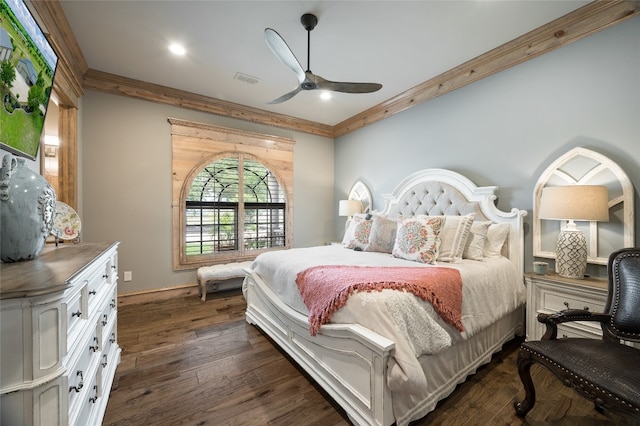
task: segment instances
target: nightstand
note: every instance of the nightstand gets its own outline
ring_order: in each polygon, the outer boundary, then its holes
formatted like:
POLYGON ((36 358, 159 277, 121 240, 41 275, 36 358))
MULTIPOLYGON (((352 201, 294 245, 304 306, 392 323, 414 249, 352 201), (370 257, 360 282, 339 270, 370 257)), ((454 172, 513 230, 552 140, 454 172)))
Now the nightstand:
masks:
MULTIPOLYGON (((551 313, 566 309, 587 309, 593 312, 604 312, 608 293, 608 279, 592 278, 587 278, 580 280, 562 277, 552 272, 545 275, 538 275, 531 273, 524 274, 527 287, 526 334, 527 340, 539 340, 545 332, 545 326, 537 321, 537 314, 542 313, 551 313)), ((603 332, 598 322, 579 321, 558 325, 558 337, 575 337, 600 338, 603 332)))

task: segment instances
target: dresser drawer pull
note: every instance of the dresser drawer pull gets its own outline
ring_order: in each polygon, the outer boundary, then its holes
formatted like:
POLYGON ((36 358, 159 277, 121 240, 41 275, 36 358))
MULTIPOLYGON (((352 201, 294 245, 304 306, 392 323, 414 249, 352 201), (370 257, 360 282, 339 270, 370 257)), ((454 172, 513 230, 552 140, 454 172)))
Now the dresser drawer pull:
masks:
POLYGON ((117 267, 115 265, 112 265, 111 267, 114 271, 117 267))
POLYGON ((109 341, 111 342, 109 343, 114 343, 116 342, 115 333, 112 333, 112 336, 109 341))
POLYGON ((116 303, 115 299, 112 299, 112 301, 110 305, 111 308, 115 308, 116 307, 116 303))
POLYGON ((107 278, 110 276, 107 274, 103 274, 103 276, 102 277, 106 279, 107 278))
POLYGON ((96 402, 98 398, 97 390, 97 386, 96 384, 93 388, 94 392, 95 392, 94 396, 89 398, 89 402, 92 403, 96 403, 96 402))
POLYGON ((103 354, 103 362, 101 364, 104 369, 107 365, 107 354, 103 354))
POLYGON ((72 317, 78 316, 76 317, 81 317, 82 313, 81 310, 79 310, 77 311, 72 313, 72 317))
POLYGON ((102 325, 105 326, 106 326, 108 322, 108 318, 106 314, 103 315, 102 325))
POLYGON ((95 345, 90 345, 89 347, 89 351, 92 352, 97 352, 99 348, 98 341, 97 337, 94 337, 94 341, 95 345))
POLYGON ((83 374, 81 370, 78 370, 76 375, 80 377, 80 381, 77 386, 70 386, 69 388, 69 392, 74 391, 78 394, 83 387, 83 374))
POLYGON ((92 290, 87 293, 90 295, 96 295, 97 291, 96 293, 96 290, 92 290))

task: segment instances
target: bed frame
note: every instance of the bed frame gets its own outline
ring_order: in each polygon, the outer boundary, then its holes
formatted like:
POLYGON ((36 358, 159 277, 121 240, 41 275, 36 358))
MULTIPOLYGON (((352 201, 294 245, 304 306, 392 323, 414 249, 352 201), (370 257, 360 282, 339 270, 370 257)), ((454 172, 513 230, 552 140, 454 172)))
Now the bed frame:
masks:
MULTIPOLYGON (((310 336, 307 317, 289 308, 249 269, 242 288, 247 302, 246 321, 260 328, 316 381, 345 411, 355 425, 378 425, 405 424, 414 418, 422 417, 434 409, 437 402, 448 395, 481 365, 490 361, 492 354, 500 350, 503 344, 522 331, 524 315, 521 309, 504 318, 496 329, 474 336, 488 342, 471 357, 460 354, 459 367, 423 401, 402 419, 395 418, 392 406, 392 395, 386 384, 387 362, 395 347, 394 342, 358 324, 324 324, 316 336, 310 336)), ((497 186, 478 187, 467 178, 455 172, 441 169, 425 169, 405 178, 386 199, 386 205, 381 213, 393 217, 399 213, 407 216, 415 214, 448 215, 476 212, 476 220, 490 220, 496 223, 507 223, 511 226, 509 236, 502 253, 511 260, 519 271, 523 271, 524 242, 523 237, 523 221, 526 211, 513 209, 509 212, 499 211, 495 205, 497 186)), ((447 350, 443 357, 457 357, 458 351, 447 350)))

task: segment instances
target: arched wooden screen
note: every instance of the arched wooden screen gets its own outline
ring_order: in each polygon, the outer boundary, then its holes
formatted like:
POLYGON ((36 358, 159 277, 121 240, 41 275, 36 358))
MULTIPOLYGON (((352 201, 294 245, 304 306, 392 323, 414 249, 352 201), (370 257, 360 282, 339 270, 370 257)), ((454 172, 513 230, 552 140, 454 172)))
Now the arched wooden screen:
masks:
POLYGON ((541 192, 544 187, 578 184, 587 185, 607 185, 609 198, 609 222, 578 222, 576 226, 584 232, 588 246, 588 263, 606 265, 610 253, 620 248, 633 246, 635 241, 634 226, 634 191, 632 183, 626 174, 615 162, 603 155, 581 147, 577 147, 566 153, 548 167, 542 174, 536 184, 533 196, 533 234, 534 256, 555 259, 555 246, 560 227, 565 225, 561 221, 541 220, 538 215, 541 192))

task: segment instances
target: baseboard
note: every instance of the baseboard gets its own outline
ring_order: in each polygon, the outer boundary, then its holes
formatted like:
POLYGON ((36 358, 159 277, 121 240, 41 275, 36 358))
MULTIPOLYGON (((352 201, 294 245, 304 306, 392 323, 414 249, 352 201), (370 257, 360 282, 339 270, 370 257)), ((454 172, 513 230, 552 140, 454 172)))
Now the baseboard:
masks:
POLYGON ((177 297, 191 296, 192 295, 197 298, 199 293, 197 284, 186 284, 177 286, 162 288, 130 293, 118 294, 118 305, 121 306, 164 300, 177 297))

